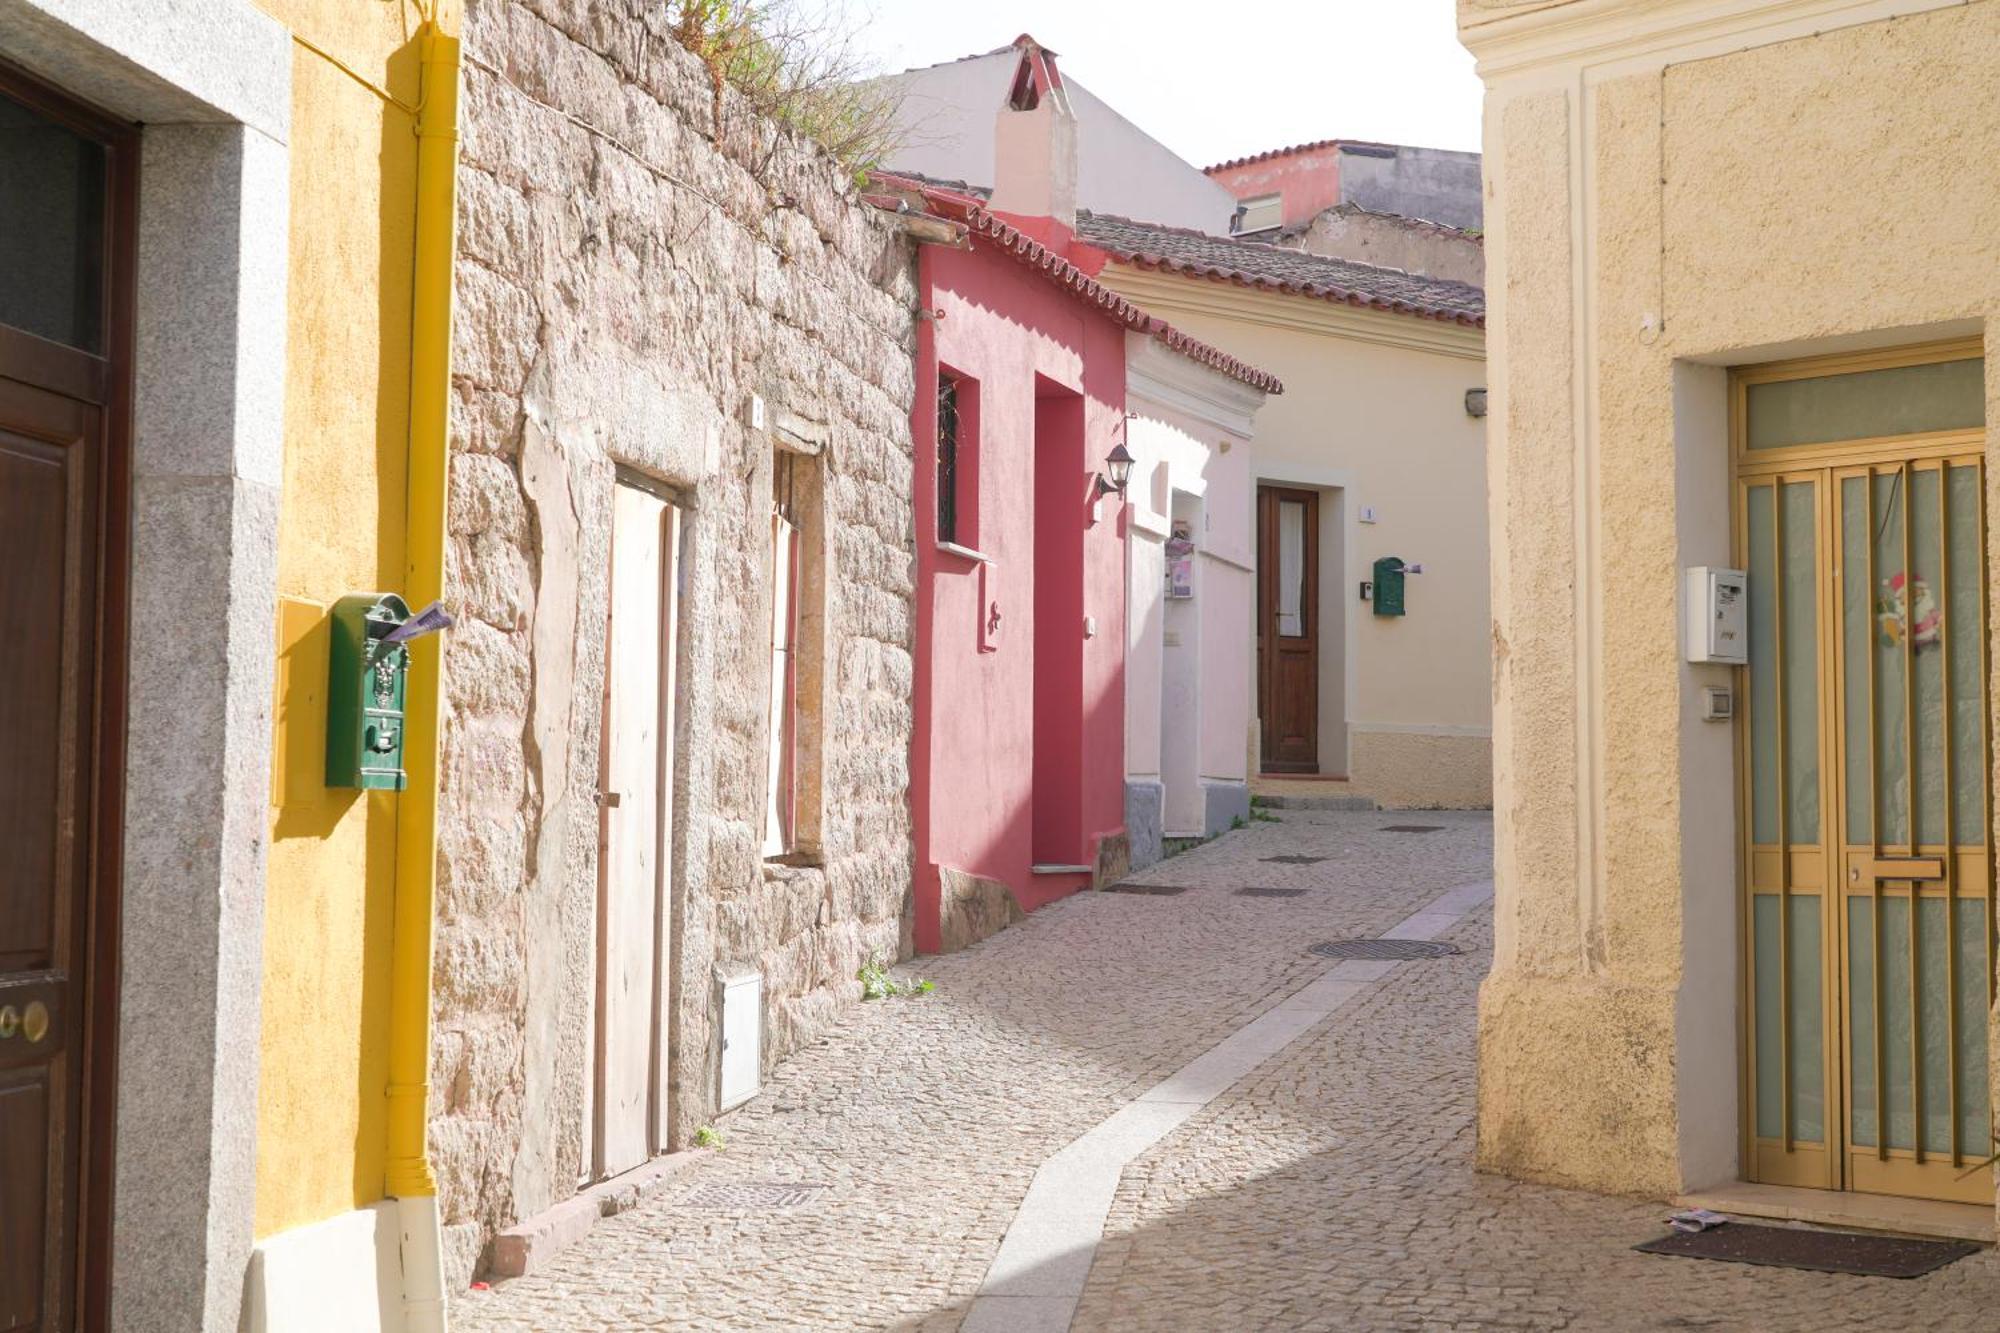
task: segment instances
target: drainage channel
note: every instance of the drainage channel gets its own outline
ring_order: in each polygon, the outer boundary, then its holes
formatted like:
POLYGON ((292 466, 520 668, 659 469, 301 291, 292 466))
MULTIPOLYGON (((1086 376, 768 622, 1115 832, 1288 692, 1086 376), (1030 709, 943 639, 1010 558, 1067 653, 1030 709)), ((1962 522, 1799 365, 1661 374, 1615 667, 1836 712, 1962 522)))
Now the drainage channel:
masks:
POLYGON ((1437 938, 1491 898, 1490 881, 1452 888, 1378 937, 1313 946, 1315 955, 1341 958, 1322 977, 1282 999, 1045 1160, 1038 1169, 961 1327, 961 1333, 1067 1333, 1084 1289, 1124 1168, 1228 1089, 1336 1011, 1377 984, 1398 965, 1398 955, 1327 954, 1329 948, 1363 945, 1374 947, 1429 946, 1432 951, 1414 956, 1435 958, 1459 951, 1437 938))

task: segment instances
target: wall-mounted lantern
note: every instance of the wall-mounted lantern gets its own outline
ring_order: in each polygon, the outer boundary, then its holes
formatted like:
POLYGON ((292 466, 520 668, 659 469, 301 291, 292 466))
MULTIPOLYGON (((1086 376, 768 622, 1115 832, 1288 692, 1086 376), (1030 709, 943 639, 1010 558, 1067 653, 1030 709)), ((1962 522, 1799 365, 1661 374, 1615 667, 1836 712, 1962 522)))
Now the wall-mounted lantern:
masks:
POLYGON ((1468 417, 1483 418, 1488 414, 1488 392, 1485 386, 1466 390, 1464 397, 1464 407, 1468 417))
POLYGON ((1114 493, 1123 495, 1127 487, 1134 458, 1121 440, 1106 458, 1107 477, 1101 474, 1097 477, 1097 494, 1100 498, 1114 493))

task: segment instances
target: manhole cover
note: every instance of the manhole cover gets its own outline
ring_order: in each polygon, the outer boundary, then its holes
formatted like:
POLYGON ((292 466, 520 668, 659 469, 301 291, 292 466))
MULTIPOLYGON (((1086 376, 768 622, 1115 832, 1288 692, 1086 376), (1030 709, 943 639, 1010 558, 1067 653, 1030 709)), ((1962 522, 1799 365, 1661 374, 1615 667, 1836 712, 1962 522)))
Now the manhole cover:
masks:
POLYGON ((1294 854, 1286 854, 1261 858, 1266 863, 1288 864, 1295 865, 1308 865, 1317 864, 1329 859, 1325 857, 1294 854))
POLYGON ((1170 896, 1187 892, 1187 886, 1136 883, 1124 882, 1109 886, 1104 892, 1148 895, 1153 896, 1170 896))
POLYGON ((1401 833, 1426 833, 1441 830, 1444 826, 1416 824, 1396 824, 1398 825, 1381 826, 1378 831, 1401 833))
POLYGON ((1255 898, 1289 898, 1301 896, 1307 891, 1303 888, 1269 887, 1254 886, 1241 888, 1236 891, 1236 896, 1255 898))
POLYGON ((1454 944, 1444 941, 1365 938, 1321 942, 1310 947, 1309 953, 1325 958, 1346 960, 1350 959, 1399 961, 1436 958, 1458 954, 1462 951, 1454 944))
POLYGON ((717 1210, 756 1211, 792 1208, 813 1200, 826 1186, 817 1184, 773 1182, 712 1182, 698 1188, 681 1201, 684 1207, 717 1210))

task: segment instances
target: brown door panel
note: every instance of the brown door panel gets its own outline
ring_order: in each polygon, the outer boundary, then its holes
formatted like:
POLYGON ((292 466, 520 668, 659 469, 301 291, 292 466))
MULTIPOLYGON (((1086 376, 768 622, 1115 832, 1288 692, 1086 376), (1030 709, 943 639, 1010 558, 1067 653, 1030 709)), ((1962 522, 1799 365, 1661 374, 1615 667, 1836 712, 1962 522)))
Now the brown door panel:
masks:
POLYGON ((1262 766, 1266 771, 1315 773, 1319 771, 1318 732, 1319 553, 1318 492, 1264 485, 1258 491, 1258 673, 1262 766), (1285 586, 1281 531, 1288 506, 1295 508, 1301 528, 1295 586, 1285 586), (1287 617, 1288 604, 1296 609, 1287 617))
POLYGON ((57 1234, 59 1211, 49 1208, 49 1160, 43 1148, 51 1133, 51 1082, 47 1068, 0 1072, 0 1198, 6 1205, 0 1208, 0 1329, 5 1333, 38 1328, 56 1296, 49 1281, 48 1244, 57 1234))
MULTIPOLYGON (((6 737, 7 762, 0 766, 0 848, 6 848, 9 887, 0 893, 0 978, 16 970, 47 966, 54 960, 60 916, 54 894, 29 887, 54 885, 61 877, 65 750, 65 677, 74 634, 66 632, 76 591, 73 585, 75 558, 67 533, 74 525, 75 451, 6 431, 7 416, 0 416, 0 620, 29 651, 13 651, 0 669, 0 737, 6 737)), ((18 386, 0 386, 0 413, 22 396, 18 386)))

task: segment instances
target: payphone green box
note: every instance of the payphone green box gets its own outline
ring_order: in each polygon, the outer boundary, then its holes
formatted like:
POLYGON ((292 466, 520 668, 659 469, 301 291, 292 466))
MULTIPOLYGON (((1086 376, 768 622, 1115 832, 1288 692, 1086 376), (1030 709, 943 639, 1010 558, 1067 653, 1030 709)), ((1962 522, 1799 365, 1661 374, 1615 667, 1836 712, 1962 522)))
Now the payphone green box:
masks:
POLYGON ((405 601, 393 594, 357 594, 340 599, 331 611, 326 770, 326 785, 331 788, 400 791, 406 787, 403 757, 405 690, 410 651, 403 644, 383 641, 411 616, 405 601))
POLYGON ((1380 617, 1399 617, 1405 615, 1405 563, 1400 557, 1386 556, 1373 561, 1373 586, 1372 605, 1373 615, 1380 617))

